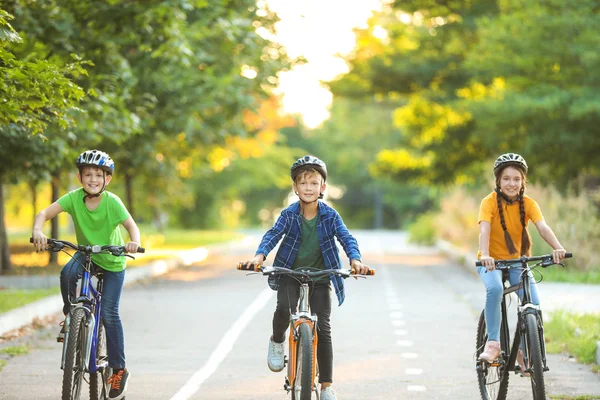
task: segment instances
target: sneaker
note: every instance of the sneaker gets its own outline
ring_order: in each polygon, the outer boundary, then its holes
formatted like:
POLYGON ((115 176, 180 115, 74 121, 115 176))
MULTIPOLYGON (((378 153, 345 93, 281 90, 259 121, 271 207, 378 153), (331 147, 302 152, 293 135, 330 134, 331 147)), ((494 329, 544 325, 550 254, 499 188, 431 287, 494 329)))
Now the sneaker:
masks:
POLYGON ((122 399, 125 395, 127 387, 128 379, 130 375, 129 371, 126 369, 122 369, 120 370, 116 370, 108 379, 108 383, 110 387, 110 390, 108 398, 110 400, 118 400, 122 399))
POLYGON ((61 329, 56 339, 58 343, 59 342, 60 343, 64 342, 65 334, 65 322, 64 320, 58 324, 61 326, 61 329))
POLYGON ((337 400, 335 392, 333 388, 331 387, 327 387, 327 388, 321 391, 321 394, 320 399, 323 400, 337 400))
POLYGON ((268 354, 268 366, 271 371, 275 372, 279 372, 283 370, 285 362, 284 361, 284 343, 280 343, 274 342, 271 337, 269 341, 268 354))
POLYGON ((479 355, 479 359, 490 363, 497 359, 501 352, 500 342, 496 341, 487 341, 484 352, 479 355))

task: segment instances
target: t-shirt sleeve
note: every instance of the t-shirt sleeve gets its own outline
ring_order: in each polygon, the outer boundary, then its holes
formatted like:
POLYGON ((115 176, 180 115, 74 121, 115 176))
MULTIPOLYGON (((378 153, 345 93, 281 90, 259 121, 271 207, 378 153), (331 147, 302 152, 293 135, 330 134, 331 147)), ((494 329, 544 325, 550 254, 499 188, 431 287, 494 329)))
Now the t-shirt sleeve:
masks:
POLYGON ((533 200, 531 200, 528 211, 529 217, 534 224, 544 219, 540 208, 537 202, 533 200))
POLYGON ((478 223, 478 224, 484 221, 491 223, 494 208, 494 204, 493 197, 487 197, 482 200, 479 210, 478 223))
POLYGON ((57 202, 61 207, 63 211, 71 215, 73 214, 73 199, 70 192, 65 194, 57 200, 57 202))
POLYGON ((118 224, 121 224, 131 216, 127 209, 120 198, 117 196, 113 196, 113 206, 114 214, 117 218, 118 224))

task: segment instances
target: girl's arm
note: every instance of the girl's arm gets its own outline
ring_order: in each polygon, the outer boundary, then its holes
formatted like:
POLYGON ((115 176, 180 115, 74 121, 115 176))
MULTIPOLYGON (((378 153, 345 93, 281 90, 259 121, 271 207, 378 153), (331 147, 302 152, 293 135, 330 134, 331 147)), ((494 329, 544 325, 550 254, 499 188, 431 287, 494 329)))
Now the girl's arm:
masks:
POLYGON ((559 242, 551 228, 547 224, 544 220, 540 220, 535 224, 541 237, 552 247, 553 251, 553 260, 556 264, 565 257, 566 251, 559 242))
POLYGON ((34 220, 32 235, 33 240, 33 244, 37 252, 41 251, 46 249, 47 243, 47 238, 42 231, 44 223, 48 220, 52 219, 64 210, 62 208, 56 201, 49 206, 39 212, 36 216, 34 220))
POLYGON ((481 255, 480 259, 484 267, 489 271, 495 270, 495 263, 493 258, 489 254, 490 234, 491 230, 491 226, 490 222, 482 220, 479 224, 480 228, 479 243, 479 247, 481 255))
POLYGON ((135 222, 132 217, 128 217, 122 224, 129 234, 130 240, 125 246, 128 253, 135 253, 141 245, 141 240, 139 228, 135 222))

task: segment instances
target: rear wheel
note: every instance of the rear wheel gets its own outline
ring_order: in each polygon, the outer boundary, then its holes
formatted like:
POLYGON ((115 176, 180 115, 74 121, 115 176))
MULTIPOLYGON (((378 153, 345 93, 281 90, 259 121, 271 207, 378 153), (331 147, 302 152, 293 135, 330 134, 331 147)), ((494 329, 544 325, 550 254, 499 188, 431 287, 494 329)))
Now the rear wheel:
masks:
MULTIPOLYGON (((486 330, 486 326, 484 312, 482 311, 479 319, 476 342, 476 354, 477 360, 476 365, 477 375, 481 396, 483 400, 505 400, 507 395, 509 377, 507 369, 503 360, 496 365, 491 365, 485 362, 478 360, 479 355, 483 352, 488 338, 486 330)), ((505 355, 507 350, 503 348, 505 355)))
POLYGON ((298 332, 299 336, 297 344, 296 363, 296 374, 292 392, 292 400, 310 400, 313 390, 313 379, 312 375, 313 367, 313 339, 313 333, 310 325, 306 323, 301 323, 298 327, 298 332))
POLYGON ((526 315, 527 332, 526 334, 528 358, 531 372, 530 373, 533 396, 533 400, 544 400, 546 399, 542 353, 536 315, 532 313, 526 315))
POLYGON ((65 362, 63 373, 62 392, 62 400, 76 400, 80 398, 81 390, 85 368, 84 364, 85 348, 85 311, 81 309, 77 309, 71 312, 69 331, 67 341, 67 346, 65 362))
MULTIPOLYGON (((104 399, 105 395, 104 390, 104 383, 102 373, 102 371, 107 367, 105 366, 99 369, 94 373, 90 373, 89 390, 90 388, 90 400, 99 400, 104 399)), ((100 319, 97 338, 96 359, 96 365, 99 366, 106 364, 107 362, 106 333, 102 320, 100 319)))

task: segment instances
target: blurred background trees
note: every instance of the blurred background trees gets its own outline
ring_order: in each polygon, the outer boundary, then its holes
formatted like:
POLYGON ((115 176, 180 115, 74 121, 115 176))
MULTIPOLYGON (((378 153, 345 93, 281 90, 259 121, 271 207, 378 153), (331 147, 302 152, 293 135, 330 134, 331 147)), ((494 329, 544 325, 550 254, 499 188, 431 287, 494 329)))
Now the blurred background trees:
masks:
MULTIPOLYGON (((529 161, 531 190, 555 190, 567 199, 586 197, 586 211, 597 218, 595 191, 600 181, 600 75, 599 4, 591 0, 500 1, 386 1, 363 28, 356 29, 356 48, 344 59, 350 71, 326 83, 333 95, 330 118, 317 128, 309 129, 298 115, 284 115, 276 90, 280 73, 304 61, 290 58, 285 48, 273 39, 278 18, 264 1, 141 0, 96 2, 7 0, 0 7, 0 94, 0 144, 3 217, 0 221, 1 269, 8 264, 5 226, 30 229, 33 213, 66 191, 76 187, 74 160, 85 148, 102 148, 116 160, 116 173, 110 189, 120 195, 139 222, 164 227, 233 229, 269 225, 290 194, 289 165, 307 152, 326 160, 330 174, 327 200, 335 205, 350 228, 410 229, 414 236, 426 241, 441 237, 472 247, 477 245, 467 232, 476 232, 476 211, 480 197, 492 189, 491 164, 499 154, 510 151, 521 153, 529 161)), ((557 195, 535 199, 553 210, 559 207, 557 195)), ((566 235, 579 227, 574 223, 563 228, 566 235)), ((586 230, 588 237, 600 237, 599 232, 586 230)), ((573 239, 569 246, 579 247, 581 239, 573 239)))

